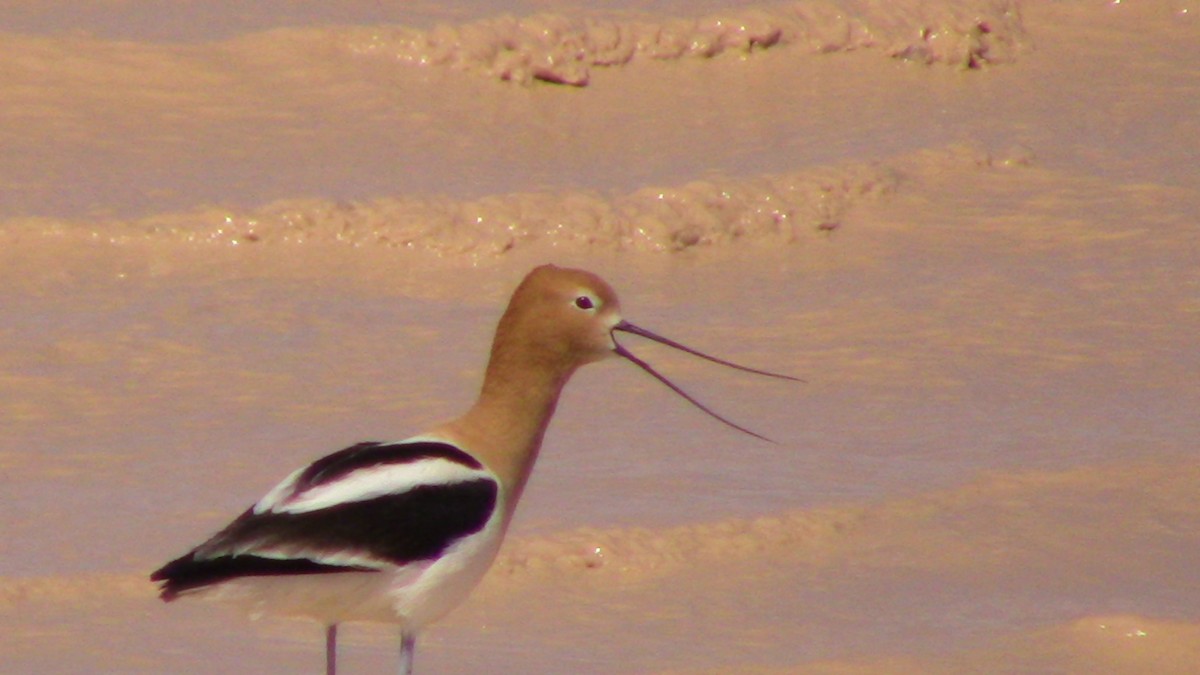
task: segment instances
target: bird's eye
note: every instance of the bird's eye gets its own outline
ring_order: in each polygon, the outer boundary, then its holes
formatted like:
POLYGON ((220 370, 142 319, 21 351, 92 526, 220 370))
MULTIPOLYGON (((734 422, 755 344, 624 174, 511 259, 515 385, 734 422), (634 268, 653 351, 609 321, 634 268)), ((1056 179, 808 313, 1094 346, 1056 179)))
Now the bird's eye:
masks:
POLYGON ((574 300, 574 306, 582 310, 587 310, 594 309, 596 303, 589 296, 581 295, 574 300))

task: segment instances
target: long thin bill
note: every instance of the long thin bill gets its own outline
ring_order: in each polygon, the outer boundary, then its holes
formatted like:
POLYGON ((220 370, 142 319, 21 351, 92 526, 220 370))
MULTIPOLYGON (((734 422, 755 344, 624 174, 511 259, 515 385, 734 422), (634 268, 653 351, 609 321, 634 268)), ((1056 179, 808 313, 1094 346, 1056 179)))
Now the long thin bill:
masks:
POLYGON ((791 376, 762 370, 748 367, 709 355, 622 320, 612 329, 637 335, 718 364, 746 372, 776 378, 800 382, 805 382, 804 380, 791 376))
POLYGON ((614 341, 616 354, 627 359, 660 381, 676 393, 701 410, 719 421, 739 431, 768 442, 775 443, 773 440, 739 425, 718 414, 691 396, 653 368, 647 363, 634 355, 619 344, 614 341))

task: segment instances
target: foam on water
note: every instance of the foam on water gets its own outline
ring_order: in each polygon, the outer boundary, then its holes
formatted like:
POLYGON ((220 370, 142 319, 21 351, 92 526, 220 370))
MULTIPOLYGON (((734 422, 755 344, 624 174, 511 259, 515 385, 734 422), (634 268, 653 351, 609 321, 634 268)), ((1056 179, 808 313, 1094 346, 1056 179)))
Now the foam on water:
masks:
POLYGON ((133 221, 75 221, 51 219, 12 219, 0 222, 0 235, 22 234, 118 244, 152 240, 232 245, 328 243, 402 248, 450 256, 488 257, 536 243, 570 247, 599 247, 610 250, 672 252, 696 247, 759 241, 786 244, 838 228, 857 205, 886 196, 924 172, 963 171, 1027 164, 1031 159, 1022 151, 996 156, 983 149, 962 146, 881 161, 741 179, 710 179, 669 187, 647 187, 632 193, 611 197, 584 192, 510 194, 463 202, 446 199, 390 197, 353 204, 312 199, 282 200, 248 212, 209 208, 187 213, 161 214, 133 221))
POLYGON ((444 24, 432 30, 364 28, 349 29, 338 40, 354 53, 376 55, 415 65, 449 66, 526 84, 535 80, 586 87, 593 68, 622 66, 641 59, 711 58, 729 53, 747 56, 766 49, 787 48, 819 53, 875 48, 887 56, 929 63, 942 62, 971 68, 1014 60, 1025 37, 1015 3, 1007 0, 977 0, 950 4, 920 0, 884 3, 832 2, 795 2, 739 8, 703 16, 652 20, 620 20, 544 14, 521 18, 505 17, 456 26, 444 24))

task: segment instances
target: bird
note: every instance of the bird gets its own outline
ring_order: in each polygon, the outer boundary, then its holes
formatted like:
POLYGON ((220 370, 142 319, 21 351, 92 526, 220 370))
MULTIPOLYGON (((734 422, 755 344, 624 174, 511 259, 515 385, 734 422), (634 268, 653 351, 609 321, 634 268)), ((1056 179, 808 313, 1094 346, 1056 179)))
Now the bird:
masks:
POLYGON ((720 422, 759 439, 771 440, 720 416, 618 343, 616 333, 636 335, 740 371, 802 382, 799 378, 743 366, 698 351, 623 320, 618 296, 609 284, 591 272, 546 264, 534 269, 519 283, 497 325, 479 396, 465 414, 407 439, 393 442, 360 442, 323 457, 293 472, 211 538, 150 574, 163 601, 192 597, 231 603, 254 615, 273 614, 308 617, 324 624, 326 675, 337 675, 337 626, 350 620, 396 624, 400 638, 399 674, 412 675, 418 632, 463 602, 493 562, 529 479, 563 387, 579 367, 615 356, 628 360, 720 422))

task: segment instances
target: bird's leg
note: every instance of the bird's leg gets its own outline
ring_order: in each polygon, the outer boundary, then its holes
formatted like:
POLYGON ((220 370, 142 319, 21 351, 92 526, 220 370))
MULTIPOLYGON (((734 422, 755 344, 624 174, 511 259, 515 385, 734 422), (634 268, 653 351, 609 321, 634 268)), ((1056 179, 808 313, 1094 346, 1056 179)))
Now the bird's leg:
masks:
POLYGON ((416 638, 414 634, 404 630, 401 634, 401 645, 399 671, 399 675, 412 675, 415 652, 415 642, 416 638))
POLYGON ((326 633, 326 675, 336 675, 336 653, 337 631, 338 625, 335 623, 327 626, 326 633))

